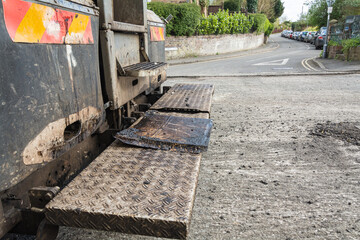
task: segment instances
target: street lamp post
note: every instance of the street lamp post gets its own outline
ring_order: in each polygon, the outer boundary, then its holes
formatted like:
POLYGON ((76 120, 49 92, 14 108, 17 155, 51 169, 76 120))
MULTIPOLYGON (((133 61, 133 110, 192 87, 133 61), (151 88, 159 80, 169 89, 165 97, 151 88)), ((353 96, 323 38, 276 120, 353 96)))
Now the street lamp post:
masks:
POLYGON ((328 7, 327 11, 328 13, 327 21, 326 36, 323 48, 323 58, 327 58, 327 51, 328 39, 329 29, 330 15, 332 12, 332 4, 334 0, 326 0, 328 7))

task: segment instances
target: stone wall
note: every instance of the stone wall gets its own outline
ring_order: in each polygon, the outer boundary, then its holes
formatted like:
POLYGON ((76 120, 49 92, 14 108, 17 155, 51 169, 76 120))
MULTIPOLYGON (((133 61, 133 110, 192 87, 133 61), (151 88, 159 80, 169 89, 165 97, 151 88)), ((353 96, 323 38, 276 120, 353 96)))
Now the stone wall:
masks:
POLYGON ((329 46, 328 49, 328 58, 343 60, 350 61, 360 61, 360 46, 351 48, 347 52, 343 53, 342 50, 342 46, 329 46))
POLYGON ((167 60, 199 56, 210 55, 214 55, 246 50, 257 48, 263 44, 265 39, 263 34, 259 35, 253 34, 236 34, 232 35, 206 35, 186 37, 175 37, 171 36, 166 38, 166 56, 167 60))

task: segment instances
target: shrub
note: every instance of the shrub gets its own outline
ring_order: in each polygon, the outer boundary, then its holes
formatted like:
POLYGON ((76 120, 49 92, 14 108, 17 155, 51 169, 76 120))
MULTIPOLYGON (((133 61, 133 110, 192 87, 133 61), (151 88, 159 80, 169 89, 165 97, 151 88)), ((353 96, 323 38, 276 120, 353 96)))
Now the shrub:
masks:
POLYGON ((274 28, 274 24, 272 23, 267 19, 266 18, 264 30, 265 36, 271 36, 269 35, 273 32, 274 28))
POLYGON ((328 46, 341 46, 341 43, 337 41, 331 40, 330 40, 328 44, 328 46))
POLYGON ((226 0, 224 3, 224 9, 227 10, 234 12, 239 12, 241 9, 241 2, 238 0, 226 0))
POLYGON ((258 0, 247 0, 247 6, 248 12, 252 13, 256 13, 257 11, 258 4, 258 0))
POLYGON ((343 50, 342 48, 342 50, 344 53, 348 51, 350 48, 360 46, 360 37, 356 37, 358 38, 347 39, 342 41, 343 50))
POLYGON ((165 3, 159 2, 149 2, 148 5, 148 9, 153 11, 161 17, 166 18, 169 14, 173 15, 173 19, 166 27, 166 31, 167 35, 182 36, 190 36, 194 34, 200 21, 201 15, 200 11, 200 7, 195 4, 190 4, 186 3, 180 4, 165 3))
POLYGON ((198 27, 199 34, 205 35, 214 34, 231 34, 244 33, 248 33, 252 27, 253 22, 248 17, 241 13, 229 14, 229 10, 222 10, 215 14, 211 14, 207 17, 203 17, 200 22, 199 29, 198 27))
POLYGON ((267 31, 268 26, 266 26, 267 21, 266 23, 267 18, 265 14, 252 14, 251 13, 250 18, 253 19, 253 23, 254 22, 252 30, 255 32, 260 33, 265 33, 266 29, 267 31))

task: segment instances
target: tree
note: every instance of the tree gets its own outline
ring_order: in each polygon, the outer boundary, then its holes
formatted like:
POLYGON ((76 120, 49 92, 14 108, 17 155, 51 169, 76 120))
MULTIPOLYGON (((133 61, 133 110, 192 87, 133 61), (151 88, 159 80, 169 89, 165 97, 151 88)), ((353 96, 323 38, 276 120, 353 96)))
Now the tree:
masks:
MULTIPOLYGON (((346 16, 353 15, 358 15, 360 11, 360 0, 335 0, 335 3, 333 5, 333 11, 329 18, 334 19, 339 21, 343 21, 346 16)), ((314 0, 310 2, 310 7, 307 16, 310 25, 315 26, 326 26, 327 22, 327 5, 326 0, 314 0)))
POLYGON ((229 10, 231 12, 239 12, 241 9, 242 0, 226 0, 224 3, 224 8, 225 10, 229 10))
POLYGON ((277 18, 281 17, 283 13, 285 8, 283 4, 284 3, 280 1, 282 0, 275 0, 274 9, 274 20, 275 18, 274 22, 275 22, 277 18))
POLYGON ((247 0, 247 8, 249 13, 255 13, 257 12, 258 0, 247 0))
POLYGON ((309 25, 323 27, 321 26, 326 26, 327 22, 327 5, 326 0, 314 0, 310 3, 311 5, 308 12, 308 19, 309 25))
POLYGON ((258 0, 258 5, 257 12, 265 14, 269 20, 273 23, 282 15, 284 11, 284 7, 282 2, 280 1, 282 0, 258 0))

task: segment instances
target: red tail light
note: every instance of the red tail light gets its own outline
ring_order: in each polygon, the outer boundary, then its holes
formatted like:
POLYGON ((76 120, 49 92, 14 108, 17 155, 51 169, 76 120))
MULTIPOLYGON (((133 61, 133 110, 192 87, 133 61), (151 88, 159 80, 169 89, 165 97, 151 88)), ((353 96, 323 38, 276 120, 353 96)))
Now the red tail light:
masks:
POLYGON ((320 41, 321 40, 324 38, 321 36, 318 37, 320 41))

